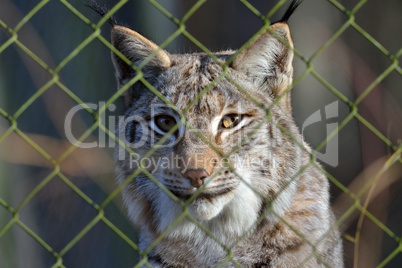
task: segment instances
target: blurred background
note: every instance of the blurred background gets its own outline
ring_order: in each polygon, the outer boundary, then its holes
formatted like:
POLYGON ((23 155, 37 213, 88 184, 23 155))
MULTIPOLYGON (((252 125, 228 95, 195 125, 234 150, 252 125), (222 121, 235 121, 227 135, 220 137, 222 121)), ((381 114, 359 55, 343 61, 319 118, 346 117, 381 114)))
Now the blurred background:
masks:
MULTIPOLYGON (((64 127, 66 115, 79 101, 96 104, 109 100, 117 91, 109 49, 97 38, 92 38, 94 30, 90 23, 96 24, 101 19, 80 0, 46 1, 0 0, 0 267, 58 267, 57 254, 62 255, 62 265, 69 267, 134 267, 137 261, 137 254, 127 239, 136 242, 136 231, 128 221, 119 195, 104 201, 116 189, 111 148, 78 149, 66 139, 64 127), (104 204, 104 221, 96 208, 98 204, 104 204), (126 235, 126 240, 117 234, 121 231, 126 235)), ((338 144, 331 153, 337 161, 323 164, 331 181, 332 201, 344 238, 346 267, 402 267, 402 179, 401 149, 402 127, 402 68, 398 61, 402 54, 402 4, 401 0, 341 1, 305 0, 289 22, 298 56, 294 60, 296 85, 292 90, 293 114, 306 139, 314 148, 327 139, 327 124, 336 124, 340 131, 331 139, 338 144), (323 119, 303 128, 304 121, 318 110, 323 119), (335 102, 338 109, 336 117, 328 118, 325 114, 325 107, 335 102), (358 199, 350 197, 360 192, 360 210, 356 206, 358 199), (361 214, 363 207, 367 208, 367 218, 361 214)), ((289 1, 261 1, 215 0, 204 2, 185 24, 187 31, 201 43, 212 51, 239 48, 263 26, 263 22, 255 13, 265 16, 279 3, 285 4, 268 19, 275 21, 281 17, 289 1)), ((120 23, 138 31, 159 45, 177 30, 177 26, 156 8, 152 0, 127 1, 114 15, 120 23)), ((71 121, 75 138, 87 133, 86 142, 109 140, 94 124, 94 116, 81 109, 71 121)), ((165 0, 158 3, 176 18, 180 19, 198 2, 193 0, 165 0)), ((165 47, 172 53, 196 52, 201 50, 181 34, 165 47)), ((117 107, 115 111, 108 110, 105 124, 113 131, 113 124, 108 118, 120 114, 124 105, 119 97, 114 103, 117 107)), ((109 40, 110 26, 105 23, 101 29, 103 38, 109 40)), ((119 1, 103 0, 107 7, 113 8, 119 1)), ((327 153, 325 145, 319 152, 327 153)))

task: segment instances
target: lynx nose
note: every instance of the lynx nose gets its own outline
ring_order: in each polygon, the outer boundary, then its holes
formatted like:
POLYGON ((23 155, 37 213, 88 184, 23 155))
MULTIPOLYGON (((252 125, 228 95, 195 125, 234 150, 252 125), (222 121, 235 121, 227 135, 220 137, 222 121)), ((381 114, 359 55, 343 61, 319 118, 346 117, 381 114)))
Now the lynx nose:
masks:
POLYGON ((201 187, 203 185, 204 181, 205 178, 209 176, 208 172, 204 169, 190 169, 185 172, 184 172, 183 176, 190 180, 191 185, 197 188, 201 187))

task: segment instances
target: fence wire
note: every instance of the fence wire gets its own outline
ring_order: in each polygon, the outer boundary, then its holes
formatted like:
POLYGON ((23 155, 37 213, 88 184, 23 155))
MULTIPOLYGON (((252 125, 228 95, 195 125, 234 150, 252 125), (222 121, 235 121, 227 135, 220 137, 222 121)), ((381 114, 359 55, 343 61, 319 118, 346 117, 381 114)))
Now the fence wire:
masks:
MULTIPOLYGON (((43 59, 20 39, 19 33, 36 16, 41 16, 40 11, 52 1, 44 0, 35 4, 25 16, 13 27, 0 17, 0 26, 6 37, 0 45, 0 55, 13 47, 30 60, 34 62, 49 75, 49 79, 21 104, 15 112, 11 112, 0 101, 0 115, 4 122, 1 126, 0 145, 5 147, 12 137, 18 137, 19 141, 28 145, 42 157, 46 163, 40 165, 50 167, 50 171, 39 180, 35 180, 33 187, 16 203, 1 195, 5 191, 0 191, 0 208, 6 211, 1 214, 4 218, 0 222, 0 246, 6 237, 14 228, 20 228, 47 252, 53 256, 54 260, 51 267, 66 267, 64 258, 99 222, 105 225, 138 254, 138 261, 133 267, 150 266, 146 255, 185 217, 194 223, 228 252, 227 258, 219 266, 223 266, 229 262, 240 267, 231 257, 231 248, 223 243, 187 212, 186 206, 197 197, 197 193, 186 202, 181 201, 165 187, 144 167, 138 168, 123 184, 116 186, 102 199, 95 200, 63 171, 63 165, 76 150, 78 145, 102 130, 107 137, 124 146, 123 142, 108 127, 99 115, 108 110, 110 105, 114 105, 126 90, 135 83, 142 83, 165 103, 171 105, 142 75, 141 66, 136 69, 136 75, 124 86, 110 96, 97 110, 88 106, 85 101, 64 83, 60 73, 92 43, 98 41, 109 50, 123 57, 102 34, 102 29, 106 27, 108 19, 124 7, 128 0, 117 2, 106 15, 98 20, 86 17, 70 0, 59 0, 62 7, 79 20, 79 26, 91 29, 90 33, 66 56, 54 67, 47 59, 43 59), (132 235, 128 234, 105 213, 106 208, 119 196, 122 188, 142 173, 156 184, 172 199, 183 207, 183 213, 147 249, 142 251, 132 235), (55 180, 60 180, 86 203, 91 206, 95 214, 64 246, 56 248, 31 225, 27 224, 21 214, 24 209, 29 209, 30 205, 42 190, 55 180), (23 130, 20 125, 34 103, 38 103, 45 93, 55 86, 63 91, 73 103, 80 104, 84 107, 90 123, 74 144, 64 145, 63 152, 57 157, 42 146, 35 137, 23 130)), ((364 198, 377 186, 383 175, 395 165, 401 165, 402 145, 389 137, 385 132, 372 124, 359 110, 361 104, 373 90, 391 75, 402 76, 402 69, 399 62, 402 52, 402 46, 393 54, 356 22, 356 17, 368 2, 363 0, 348 8, 336 0, 328 0, 335 12, 342 12, 346 18, 343 25, 338 29, 310 56, 303 55, 295 45, 295 57, 305 65, 305 70, 295 77, 290 91, 309 75, 313 78, 349 108, 349 112, 334 131, 330 133, 316 147, 317 152, 323 149, 332 138, 340 133, 351 121, 356 120, 381 140, 388 150, 388 156, 375 173, 370 175, 363 186, 357 191, 352 191, 345 182, 323 170, 334 187, 348 197, 350 205, 338 219, 335 226, 341 226, 357 211, 361 219, 367 218, 389 238, 394 241, 394 248, 386 252, 376 267, 385 267, 402 254, 402 239, 400 226, 397 233, 382 220, 368 210, 369 198, 364 198), (322 54, 343 34, 352 29, 355 35, 359 35, 374 46, 389 62, 389 66, 384 70, 354 99, 329 82, 313 64, 318 57, 322 54)), ((165 48, 179 37, 184 36, 193 44, 218 62, 213 53, 188 30, 186 26, 189 20, 206 4, 206 0, 196 1, 181 18, 175 17, 164 5, 163 1, 149 0, 152 5, 177 26, 176 30, 158 46, 165 48)), ((262 26, 238 51, 245 49, 262 32, 266 30, 280 9, 287 5, 288 1, 278 1, 266 14, 256 8, 252 1, 240 0, 244 7, 261 20, 262 26)), ((223 78, 233 81, 224 70, 221 75, 211 82, 187 108, 195 105, 199 98, 223 78)), ((353 245, 358 244, 361 233, 358 227, 353 235, 344 233, 343 238, 353 245)), ((156 151, 155 147, 144 156, 149 158, 156 151)), ((221 66, 225 71, 232 59, 221 66)), ((167 135, 159 141, 160 145, 169 137, 167 135)), ((258 101, 252 95, 248 95, 257 105, 258 101)), ((8 95, 12 96, 12 88, 7 88, 8 95)), ((240 92, 247 94, 240 86, 236 85, 240 92)), ((176 131, 184 121, 170 131, 176 131)), ((300 268, 307 261, 301 259, 300 268)), ((129 153, 133 153, 132 149, 124 147, 129 153)), ((197 133, 200 138, 208 142, 201 134, 197 133)), ((308 165, 316 165, 313 160, 308 165)), ((100 55, 97 57, 108 57, 108 55, 100 55)), ((299 170, 300 174, 307 166, 299 170)), ((3 244, 0 249, 8 246, 3 244)), ((299 230, 293 230, 300 235, 299 230)))

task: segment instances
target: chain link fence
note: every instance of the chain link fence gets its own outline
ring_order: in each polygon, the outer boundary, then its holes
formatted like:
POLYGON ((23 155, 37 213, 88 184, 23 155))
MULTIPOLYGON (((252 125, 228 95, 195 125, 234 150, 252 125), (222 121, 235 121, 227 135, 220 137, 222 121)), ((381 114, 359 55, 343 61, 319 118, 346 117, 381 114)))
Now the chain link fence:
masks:
MULTIPOLYGON (((109 50, 116 52, 109 40, 108 19, 112 15, 123 21, 127 19, 135 29, 147 31, 160 47, 175 51, 184 51, 181 44, 214 57, 209 47, 220 51, 222 44, 246 48, 258 34, 283 13, 288 1, 261 2, 241 0, 229 2, 185 1, 115 1, 107 3, 111 10, 102 18, 98 18, 79 1, 21 1, 1 0, 0 13, 0 139, 0 267, 133 267, 150 266, 145 253, 139 249, 134 228, 129 224, 120 200, 122 187, 115 184, 111 148, 99 146, 89 149, 77 148, 79 144, 90 142, 112 144, 121 143, 114 134, 116 123, 110 119, 121 114, 120 98, 129 86, 116 90, 109 50), (83 107, 72 121, 72 130, 77 138, 75 145, 67 141, 64 127, 66 114, 78 104, 83 107), (216 31, 208 34, 210 24, 216 31)), ((331 141, 337 140, 337 159, 327 165, 325 173, 330 181, 337 224, 343 233, 346 267, 400 267, 402 260, 401 166, 402 144, 401 90, 402 70, 399 61, 402 54, 401 5, 398 1, 389 2, 387 19, 378 18, 376 26, 383 35, 374 36, 371 31, 372 10, 379 17, 383 11, 376 9, 386 4, 367 1, 353 1, 317 0, 303 3, 290 22, 295 46, 295 75, 292 89, 295 118, 307 139, 323 156, 331 141), (327 124, 324 120, 309 130, 304 123, 309 115, 335 101, 340 108, 335 127, 325 133, 327 124)), ((158 91, 150 85, 140 71, 129 83, 141 82, 158 96, 158 91)), ((142 172, 158 185, 157 181, 145 168, 138 168, 125 183, 142 172)), ((203 227, 185 211, 173 224, 186 217, 203 227)), ((161 187, 173 199, 182 202, 166 189, 161 187)))

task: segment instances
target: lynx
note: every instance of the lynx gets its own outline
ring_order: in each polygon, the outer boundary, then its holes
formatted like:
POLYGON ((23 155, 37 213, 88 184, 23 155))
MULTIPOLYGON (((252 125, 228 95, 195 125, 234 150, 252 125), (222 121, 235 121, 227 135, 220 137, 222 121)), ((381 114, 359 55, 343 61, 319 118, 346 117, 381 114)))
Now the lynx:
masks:
POLYGON ((216 53, 171 54, 135 31, 113 23, 111 38, 115 50, 112 54, 119 89, 125 86, 124 101, 126 106, 125 119, 118 128, 117 135, 134 153, 119 146, 116 152, 117 181, 124 185, 122 194, 130 219, 139 229, 139 248, 147 253, 147 262, 156 267, 343 267, 342 244, 329 203, 329 184, 318 163, 311 160, 311 149, 304 141, 293 119, 289 92, 292 82, 293 46, 287 21, 301 1, 293 1, 281 20, 273 24, 242 51, 224 51, 216 53), (138 69, 143 78, 139 80, 138 69))

